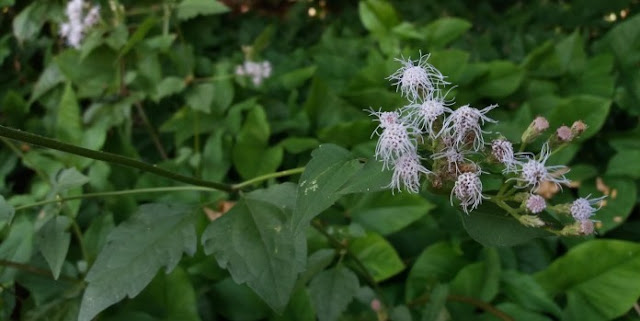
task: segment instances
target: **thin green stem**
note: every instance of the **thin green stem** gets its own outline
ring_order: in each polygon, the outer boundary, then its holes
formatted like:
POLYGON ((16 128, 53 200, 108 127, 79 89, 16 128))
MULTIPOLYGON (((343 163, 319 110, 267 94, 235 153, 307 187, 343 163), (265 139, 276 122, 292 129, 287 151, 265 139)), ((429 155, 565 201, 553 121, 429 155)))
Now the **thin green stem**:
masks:
POLYGON ((78 242, 81 252, 82 258, 83 256, 84 261, 90 264, 90 259, 84 240, 83 234, 79 226, 76 221, 77 220, 71 220, 71 225, 72 231, 75 237, 77 238, 78 242))
POLYGON ((138 100, 135 104, 137 112, 143 123, 148 133, 151 138, 153 143, 163 160, 167 160, 168 158, 167 154, 163 146, 160 141, 159 137, 156 132, 147 115, 141 103, 138 100))
POLYGON ((104 197, 128 195, 151 193, 160 193, 180 191, 205 191, 209 192, 216 191, 219 189, 195 186, 174 186, 172 187, 144 188, 109 192, 88 193, 86 194, 72 196, 46 200, 41 201, 26 205, 20 206, 15 208, 16 211, 37 207, 54 203, 59 203, 74 200, 91 198, 104 197))
POLYGON ((47 175, 35 166, 33 166, 26 158, 25 160, 24 154, 20 149, 15 146, 7 139, 3 137, 0 137, 0 140, 12 150, 22 161, 25 164, 35 171, 38 176, 44 181, 50 185, 51 185, 51 183, 47 175))
MULTIPOLYGON (((505 321, 514 321, 516 320, 509 315, 490 304, 480 300, 470 297, 458 295, 448 295, 446 298, 447 301, 451 301, 465 303, 476 307, 490 313, 499 319, 505 321)), ((410 307, 414 307, 429 302, 430 298, 430 294, 425 294, 406 304, 410 307)))
POLYGON ((239 190, 245 187, 264 181, 269 179, 274 178, 293 175, 298 174, 304 172, 305 167, 298 167, 300 168, 295 168, 278 172, 267 174, 260 176, 254 178, 231 186, 231 190, 239 190))
POLYGON ((216 182, 207 181, 175 173, 141 161, 115 154, 88 149, 61 142, 53 139, 3 126, 0 126, 0 136, 25 142, 89 158, 104 161, 122 166, 131 167, 188 184, 207 187, 228 192, 232 192, 237 189, 227 184, 216 182))

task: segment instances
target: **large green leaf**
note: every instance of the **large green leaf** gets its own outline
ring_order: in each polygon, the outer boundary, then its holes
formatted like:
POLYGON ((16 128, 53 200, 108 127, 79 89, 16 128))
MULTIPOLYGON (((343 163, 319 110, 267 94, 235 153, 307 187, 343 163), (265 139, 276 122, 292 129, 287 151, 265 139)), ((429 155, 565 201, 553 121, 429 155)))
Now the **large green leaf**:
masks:
POLYGON ((230 10, 222 2, 215 0, 184 0, 177 6, 178 14, 177 12, 178 19, 182 20, 186 20, 195 17, 199 15, 210 15, 224 13, 230 10))
POLYGON ((9 204, 7 202, 4 197, 0 194, 0 228, 1 228, 6 224, 11 224, 12 221, 15 214, 15 208, 9 204))
POLYGON ((249 113, 237 137, 237 141, 232 150, 232 156, 234 165, 243 178, 248 179, 264 174, 274 172, 279 166, 282 161, 283 155, 283 148, 280 146, 269 147, 268 141, 271 132, 265 111, 260 107, 254 107, 249 113))
POLYGON ((449 282, 461 268, 469 262, 462 256, 462 252, 453 248, 449 243, 443 242, 438 242, 426 248, 420 255, 415 262, 409 273, 406 283, 405 294, 405 300, 410 301, 423 294, 432 290, 436 284, 449 282))
POLYGON ((309 292, 319 320, 322 321, 336 321, 354 297, 359 287, 359 282, 357 277, 353 272, 342 265, 339 265, 331 269, 326 270, 317 275, 311 282, 309 286, 309 292))
POLYGON ((372 276, 377 281, 383 281, 402 271, 406 267, 395 250, 388 241, 378 234, 373 233, 369 233, 365 236, 354 240, 349 244, 349 249, 364 265, 372 276))
POLYGON ((13 20, 13 34, 20 43, 31 40, 36 36, 46 21, 45 17, 46 17, 50 8, 48 3, 44 2, 33 2, 19 13, 13 20))
POLYGON ((588 126, 587 130, 580 136, 579 140, 584 140, 596 134, 604 124, 610 109, 611 100, 602 98, 597 96, 585 95, 571 97, 565 100, 552 111, 548 118, 550 124, 550 128, 557 128, 563 125, 571 126, 574 121, 581 120, 588 126))
POLYGON ((610 320, 621 316, 629 310, 640 296, 640 280, 637 276, 640 269, 640 244, 625 241, 613 240, 593 240, 581 244, 569 250, 569 252, 552 263, 549 267, 535 275, 536 279, 551 296, 562 294, 566 295, 567 305, 564 311, 563 320, 610 320))
POLYGON ((526 227, 512 217, 502 209, 492 204, 485 203, 475 210, 467 214, 459 211, 464 227, 473 239, 486 246, 511 246, 523 243, 539 237, 550 236, 552 234, 541 229, 529 227, 526 227))
POLYGON ((306 262, 306 240, 303 233, 296 233, 291 224, 292 215, 296 199, 296 188, 294 184, 287 183, 273 186, 268 189, 255 191, 244 195, 228 213, 211 223, 202 235, 202 242, 206 254, 214 255, 220 266, 228 269, 235 282, 245 283, 276 311, 282 311, 289 301, 298 273, 303 270, 306 262))
POLYGON ((359 2, 359 11, 360 19, 365 28, 370 31, 373 32, 383 33, 389 31, 394 26, 398 24, 399 20, 396 12, 392 5, 387 0, 367 0, 359 2))
POLYGON ((561 309, 535 280, 531 275, 520 273, 514 270, 503 271, 501 276, 503 292, 510 299, 524 307, 533 311, 550 313, 557 317, 559 317, 561 313, 561 309))
POLYGON ((386 235, 396 232, 400 230, 424 216, 436 206, 417 194, 402 193, 395 195, 387 191, 388 192, 371 193, 363 195, 356 203, 354 207, 349 209, 352 219, 370 230, 386 235))
POLYGON ((640 178, 640 162, 637 161, 640 160, 640 150, 626 149, 628 150, 621 150, 612 157, 609 162, 606 174, 610 176, 630 177, 636 179, 640 178))
POLYGON ((478 80, 478 84, 475 88, 476 93, 485 97, 498 98, 506 97, 511 94, 520 87, 525 74, 522 68, 508 61, 494 61, 489 63, 488 64, 488 74, 478 80))
POLYGON ((88 284, 83 297, 78 321, 89 321, 107 307, 121 300, 126 296, 135 297, 148 285, 161 267, 166 267, 167 273, 174 269, 182 257, 184 252, 193 256, 197 246, 196 233, 194 223, 194 216, 191 209, 183 206, 160 204, 145 204, 128 220, 121 224, 109 234, 107 243, 98 256, 86 277, 88 284))
POLYGON ((50 219, 37 233, 37 240, 40 251, 49 265, 51 269, 54 279, 58 279, 61 269, 67 255, 71 239, 71 235, 66 230, 71 224, 71 220, 65 216, 57 216, 50 219))
POLYGON ((250 288, 245 285, 240 285, 234 282, 232 278, 228 277, 213 285, 212 292, 213 296, 212 305, 216 312, 228 320, 233 320, 254 321, 263 320, 269 313, 269 308, 250 288))

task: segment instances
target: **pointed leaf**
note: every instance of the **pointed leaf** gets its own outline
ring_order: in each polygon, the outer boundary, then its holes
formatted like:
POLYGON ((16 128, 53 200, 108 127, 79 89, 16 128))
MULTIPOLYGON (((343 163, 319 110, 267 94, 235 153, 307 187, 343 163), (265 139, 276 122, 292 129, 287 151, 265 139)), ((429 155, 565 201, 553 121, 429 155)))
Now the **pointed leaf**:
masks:
POLYGON ((0 227, 4 226, 4 224, 11 224, 12 221, 15 213, 15 208, 6 202, 5 198, 1 195, 0 196, 0 227))
POLYGON ((83 135, 80 111, 76 96, 71 83, 67 83, 58 108, 56 128, 56 137, 65 142, 76 144, 81 144, 83 135))
POLYGON ((121 300, 126 296, 134 297, 146 287, 161 267, 165 267, 168 274, 178 263, 184 252, 191 255, 195 252, 197 244, 194 217, 189 207, 160 204, 145 204, 140 207, 136 214, 113 230, 109 235, 108 242, 102 250, 86 277, 88 284, 83 297, 78 321, 89 321, 107 307, 121 300))
POLYGON ((456 251, 449 243, 443 242, 439 242, 428 247, 422 252, 415 262, 409 273, 406 284, 405 295, 405 300, 408 302, 427 292, 431 291, 436 284, 449 282, 462 267, 468 262, 462 255, 461 251, 456 251))
POLYGON ((289 301, 298 273, 302 271, 306 262, 306 240, 303 233, 294 233, 291 222, 296 196, 295 185, 288 183, 273 186, 268 189, 255 191, 244 195, 228 213, 211 223, 202 235, 202 242, 206 255, 214 255, 220 266, 228 269, 235 282, 240 284, 245 283, 276 311, 282 311, 289 301))
POLYGON ((402 193, 395 195, 389 192, 367 194, 363 195, 353 208, 348 208, 354 221, 359 223, 368 229, 379 233, 383 235, 387 235, 401 230, 422 217, 436 206, 417 194, 402 193))
POLYGON ((395 250, 388 241, 378 234, 372 233, 368 233, 365 237, 359 238, 352 241, 349 246, 349 250, 362 262, 372 276, 377 281, 382 281, 389 278, 403 270, 405 266, 395 250))
POLYGON ((48 264, 52 272, 54 279, 58 279, 60 272, 68 251, 71 239, 71 235, 66 230, 71 224, 71 220, 65 216, 57 216, 50 219, 37 233, 38 246, 41 252, 48 264))
POLYGON ((215 0, 183 0, 178 6, 178 11, 177 15, 179 20, 186 20, 195 17, 199 15, 208 15, 224 13, 230 10, 224 4, 219 1, 215 0))
MULTIPOLYGON (((27 263, 31 258, 33 247, 34 228, 32 223, 26 219, 19 216, 14 222, 9 232, 0 245, 0 259, 4 259, 10 261, 18 263, 27 263)), ((18 270, 11 268, 0 268, 0 282, 8 282, 13 280, 18 270)))
POLYGON ((347 307, 358 290, 359 286, 359 282, 357 277, 352 271, 341 265, 339 265, 334 268, 322 272, 315 277, 311 282, 309 286, 309 292, 319 320, 322 321, 336 321, 338 318, 347 307))

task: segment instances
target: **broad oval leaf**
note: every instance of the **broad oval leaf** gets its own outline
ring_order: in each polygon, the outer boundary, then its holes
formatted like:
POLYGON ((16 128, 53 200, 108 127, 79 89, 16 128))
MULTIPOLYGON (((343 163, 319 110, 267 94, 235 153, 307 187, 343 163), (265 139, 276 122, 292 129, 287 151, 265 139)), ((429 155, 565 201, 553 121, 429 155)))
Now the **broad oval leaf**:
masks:
POLYGON ((377 281, 382 281, 395 275, 403 270, 405 266, 396 251, 388 241, 378 234, 373 233, 369 233, 365 236, 354 240, 349 244, 349 249, 363 264, 367 269, 373 278, 377 281))
POLYGON ((326 270, 317 275, 311 282, 309 286, 310 295, 320 321, 336 321, 354 297, 359 287, 359 282, 357 276, 350 270, 342 265, 339 265, 331 269, 326 270))
POLYGON ((194 223, 194 215, 189 207, 183 206, 160 204, 145 204, 128 220, 118 226, 109 234, 107 243, 101 251, 85 279, 88 283, 82 301, 78 321, 89 321, 104 309, 128 296, 135 297, 148 285, 161 267, 166 267, 167 273, 174 269, 182 257, 183 252, 192 255, 196 252, 197 241, 194 223))

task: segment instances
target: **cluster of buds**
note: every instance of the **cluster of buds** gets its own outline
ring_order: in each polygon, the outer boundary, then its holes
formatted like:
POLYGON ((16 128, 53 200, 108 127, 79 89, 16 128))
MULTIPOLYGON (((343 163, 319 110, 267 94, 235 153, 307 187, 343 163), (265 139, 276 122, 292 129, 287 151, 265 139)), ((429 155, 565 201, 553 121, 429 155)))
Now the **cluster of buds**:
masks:
POLYGON ((86 6, 83 0, 70 0, 67 4, 65 12, 68 21, 61 25, 60 34, 66 41, 68 45, 77 49, 80 47, 87 30, 98 22, 100 17, 100 7, 96 5, 86 9, 88 9, 86 15, 85 12, 86 6))
MULTIPOLYGON (((419 60, 397 59, 403 66, 388 77, 407 101, 407 105, 394 111, 368 110, 378 124, 372 135, 379 136, 374 156, 383 163, 383 169, 394 170, 390 186, 393 192, 405 190, 411 193, 419 193, 422 181, 428 181, 433 189, 448 189, 452 206, 456 199, 462 210, 468 214, 488 199, 503 207, 524 225, 531 227, 542 227, 553 230, 539 214, 548 209, 546 198, 538 194, 541 187, 551 185, 559 189, 571 182, 563 175, 569 170, 565 165, 547 165, 550 156, 586 130, 586 125, 579 120, 570 127, 562 126, 544 142, 538 153, 514 152, 513 143, 497 134, 489 144, 484 137, 493 134, 482 129, 486 123, 497 123, 488 114, 498 105, 492 105, 479 109, 466 105, 453 109, 454 103, 445 89, 450 84, 442 74, 428 62, 429 55, 421 55, 419 60), (497 195, 484 195, 481 177, 486 163, 491 168, 501 167, 497 174, 503 175, 503 185, 497 195), (509 205, 518 202, 522 205, 516 208, 509 205)), ((593 205, 603 199, 580 198, 567 206, 553 206, 554 209, 562 208, 575 219, 575 223, 562 229, 555 230, 559 235, 593 234, 593 222, 590 218, 596 210, 593 205)), ((549 122, 543 117, 537 117, 523 133, 520 144, 521 151, 540 136, 549 128, 549 122)))

